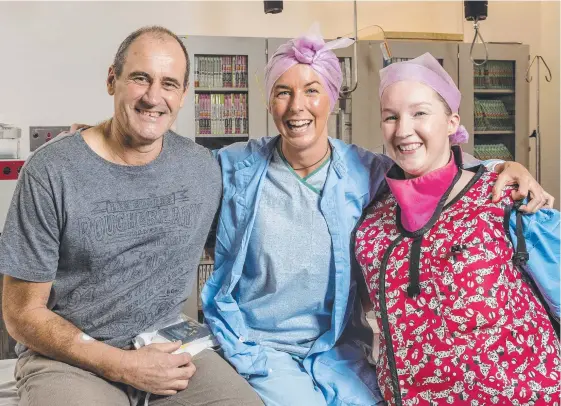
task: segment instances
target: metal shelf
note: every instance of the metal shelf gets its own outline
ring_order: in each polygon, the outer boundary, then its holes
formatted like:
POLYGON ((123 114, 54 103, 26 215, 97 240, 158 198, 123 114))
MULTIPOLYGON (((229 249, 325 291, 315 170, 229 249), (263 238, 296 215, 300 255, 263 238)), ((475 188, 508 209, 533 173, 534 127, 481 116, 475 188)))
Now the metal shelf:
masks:
POLYGON ((478 88, 474 89, 474 94, 487 94, 506 95, 515 94, 515 91, 512 89, 477 89, 478 88))
POLYGON ((194 88, 195 93, 199 93, 218 92, 225 92, 223 93, 230 92, 247 92, 250 90, 247 88, 207 88, 198 87, 194 88))
POLYGON ((475 130, 474 133, 474 135, 514 135, 516 131, 512 130, 503 130, 505 131, 497 130, 487 130, 481 131, 475 130))

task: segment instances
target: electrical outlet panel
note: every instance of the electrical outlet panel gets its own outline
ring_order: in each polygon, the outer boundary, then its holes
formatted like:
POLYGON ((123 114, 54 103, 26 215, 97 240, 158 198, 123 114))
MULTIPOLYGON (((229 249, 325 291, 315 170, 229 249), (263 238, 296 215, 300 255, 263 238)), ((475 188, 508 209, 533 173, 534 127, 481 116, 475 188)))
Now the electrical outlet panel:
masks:
POLYGON ((30 127, 30 134, 29 132, 30 140, 30 151, 32 152, 42 145, 48 142, 64 131, 69 131, 71 127, 67 126, 42 126, 40 127, 30 127))
POLYGON ((24 160, 0 160, 0 180, 17 180, 20 172, 25 162, 24 160))

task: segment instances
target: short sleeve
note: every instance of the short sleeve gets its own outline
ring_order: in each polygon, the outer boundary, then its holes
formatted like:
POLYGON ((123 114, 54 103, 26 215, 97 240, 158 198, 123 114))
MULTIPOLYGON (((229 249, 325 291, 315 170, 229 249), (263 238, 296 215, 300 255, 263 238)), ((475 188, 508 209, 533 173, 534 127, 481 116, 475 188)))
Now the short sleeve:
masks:
POLYGON ((24 280, 35 282, 49 282, 55 280, 59 256, 59 244, 60 232, 55 203, 52 192, 46 186, 41 183, 24 167, 21 171, 17 186, 14 193, 0 240, 0 273, 24 280))

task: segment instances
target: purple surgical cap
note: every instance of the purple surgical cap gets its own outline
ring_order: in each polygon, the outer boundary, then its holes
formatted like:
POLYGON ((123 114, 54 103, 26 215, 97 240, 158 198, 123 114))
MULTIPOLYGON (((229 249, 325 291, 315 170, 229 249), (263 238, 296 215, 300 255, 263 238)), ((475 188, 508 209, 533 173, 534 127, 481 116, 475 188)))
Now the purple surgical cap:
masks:
POLYGON ((338 58, 333 52, 332 49, 344 48, 352 44, 353 40, 346 38, 342 38, 325 43, 325 42, 319 33, 309 33, 300 37, 291 40, 280 46, 270 59, 265 69, 265 81, 267 101, 267 106, 269 106, 272 90, 275 83, 281 75, 296 64, 307 64, 317 73, 321 80, 322 84, 327 91, 330 99, 331 111, 333 109, 339 96, 339 93, 343 78, 338 58))
MULTIPOLYGON (((454 114, 458 112, 461 99, 461 94, 453 80, 436 59, 430 53, 426 53, 418 57, 407 61, 394 63, 380 70, 380 83, 379 94, 380 100, 386 88, 399 81, 417 81, 430 87, 444 99, 454 114)), ((464 126, 459 126, 457 132, 450 136, 450 141, 454 144, 466 143, 469 137, 468 133, 464 126)))

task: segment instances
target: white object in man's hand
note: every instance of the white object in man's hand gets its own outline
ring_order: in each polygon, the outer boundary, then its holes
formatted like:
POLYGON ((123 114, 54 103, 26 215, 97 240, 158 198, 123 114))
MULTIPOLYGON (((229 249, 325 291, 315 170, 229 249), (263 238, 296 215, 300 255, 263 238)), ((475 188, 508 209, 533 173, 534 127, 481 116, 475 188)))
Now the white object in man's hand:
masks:
POLYGON ((189 380, 195 373, 196 368, 189 353, 172 354, 181 347, 181 342, 159 344, 152 344, 141 348, 137 350, 125 351, 122 360, 122 375, 119 381, 143 391, 159 395, 169 396, 174 394, 187 388, 189 380))

